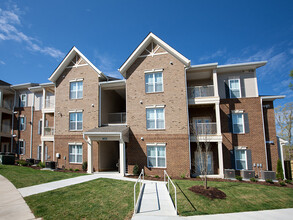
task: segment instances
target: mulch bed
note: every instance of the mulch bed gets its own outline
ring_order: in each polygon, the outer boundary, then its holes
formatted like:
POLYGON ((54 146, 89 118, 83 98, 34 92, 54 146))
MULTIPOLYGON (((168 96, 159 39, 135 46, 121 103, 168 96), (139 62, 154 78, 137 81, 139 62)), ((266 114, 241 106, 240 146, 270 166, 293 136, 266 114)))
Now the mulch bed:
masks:
POLYGON ((206 197, 212 199, 224 199, 226 198, 226 194, 220 190, 216 188, 212 187, 208 187, 207 189, 204 189, 204 186, 200 185, 196 185, 189 188, 189 190, 195 193, 206 197))

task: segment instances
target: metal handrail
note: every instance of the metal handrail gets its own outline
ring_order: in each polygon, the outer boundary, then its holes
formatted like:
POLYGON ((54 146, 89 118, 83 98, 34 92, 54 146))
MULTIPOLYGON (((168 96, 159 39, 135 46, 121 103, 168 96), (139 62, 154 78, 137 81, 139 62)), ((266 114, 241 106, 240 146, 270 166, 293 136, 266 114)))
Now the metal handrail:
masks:
POLYGON ((136 186, 139 181, 139 195, 140 195, 142 187, 141 187, 143 183, 144 179, 144 172, 143 168, 135 184, 134 185, 134 212, 137 213, 137 206, 136 202, 137 204, 136 195, 136 186), (141 178, 142 176, 143 178, 143 179, 141 178))
POLYGON ((194 98, 205 97, 214 96, 214 86, 212 85, 206 85, 202 86, 192 86, 188 87, 188 97, 190 98, 194 98))
POLYGON ((115 113, 108 113, 108 123, 111 124, 121 124, 126 123, 126 112, 117 112, 115 113))
POLYGON ((166 184, 169 194, 170 194, 170 189, 169 191, 170 187, 170 183, 169 185, 170 181, 172 185, 173 185, 175 194, 175 200, 174 204, 176 212, 177 213, 178 213, 177 210, 177 194, 176 187, 171 179, 167 173, 165 169, 164 172, 164 182, 166 184), (167 185, 166 182, 166 175, 167 177, 167 182, 168 180, 167 185))

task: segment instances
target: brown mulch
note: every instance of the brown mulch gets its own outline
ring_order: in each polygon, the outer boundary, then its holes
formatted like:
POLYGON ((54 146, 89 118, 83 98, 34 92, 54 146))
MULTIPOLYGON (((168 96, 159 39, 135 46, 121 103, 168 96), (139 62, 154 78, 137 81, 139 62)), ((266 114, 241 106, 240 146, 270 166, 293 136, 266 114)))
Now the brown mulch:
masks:
POLYGON ((216 188, 212 187, 208 187, 207 189, 204 189, 204 186, 200 185, 197 185, 190 187, 189 190, 197 194, 202 195, 208 198, 213 199, 224 199, 226 198, 226 194, 220 190, 216 188))

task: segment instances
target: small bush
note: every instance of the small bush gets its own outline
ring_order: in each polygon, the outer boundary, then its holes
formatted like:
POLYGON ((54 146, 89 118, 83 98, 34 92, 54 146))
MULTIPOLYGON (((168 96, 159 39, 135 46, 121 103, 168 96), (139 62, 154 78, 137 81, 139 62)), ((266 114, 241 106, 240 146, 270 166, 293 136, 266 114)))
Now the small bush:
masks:
POLYGON ((24 160, 18 160, 16 163, 21 166, 26 166, 29 164, 24 160))
POLYGON ((277 167, 276 178, 279 180, 283 180, 284 178, 283 172, 282 165, 281 161, 278 159, 277 163, 277 167))
POLYGON ((285 182, 282 181, 278 183, 282 186, 286 186, 285 182))
POLYGON ((241 176, 237 176, 235 177, 238 181, 242 181, 243 178, 241 176))
POLYGON ((292 180, 287 179, 286 178, 285 183, 290 184, 292 184, 292 180))
POLYGON ((139 175, 139 168, 137 164, 133 167, 133 174, 135 175, 139 175))
POLYGON ((85 171, 87 170, 87 167, 88 165, 86 160, 85 162, 83 162, 82 166, 82 170, 85 171))
POLYGON ((186 176, 184 172, 182 175, 181 173, 181 178, 184 179, 186 178, 186 176))
POLYGON ((81 171, 79 169, 75 169, 74 171, 81 171))
POLYGON ((250 181, 253 182, 257 182, 257 179, 254 178, 250 178, 250 181))
POLYGON ((160 178, 161 177, 157 175, 153 176, 156 178, 160 178))
POLYGON ((43 168, 45 168, 45 163, 43 162, 39 162, 37 166, 43 168))
POLYGON ((73 169, 71 168, 68 170, 73 171, 73 169))
POLYGON ((266 179, 265 181, 268 183, 273 184, 273 180, 271 179, 266 179))

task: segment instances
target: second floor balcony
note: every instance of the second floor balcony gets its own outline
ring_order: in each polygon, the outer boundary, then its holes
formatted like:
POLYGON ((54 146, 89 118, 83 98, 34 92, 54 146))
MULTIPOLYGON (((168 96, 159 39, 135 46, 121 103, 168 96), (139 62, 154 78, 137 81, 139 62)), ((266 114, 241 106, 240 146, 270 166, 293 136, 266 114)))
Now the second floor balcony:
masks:
POLYGON ((126 112, 119 112, 115 113, 108 113, 108 124, 125 124, 126 122, 126 112))
POLYGON ((54 134, 54 128, 52 127, 45 127, 44 130, 44 136, 53 136, 54 134))
POLYGON ((188 87, 188 98, 191 99, 205 97, 213 97, 214 95, 214 86, 212 85, 207 85, 203 86, 196 86, 188 87))
POLYGON ((202 136, 209 135, 213 135, 217 134, 217 129, 216 122, 210 122, 208 123, 199 123, 193 124, 195 123, 190 123, 190 134, 193 136, 197 136, 201 135, 202 136))

